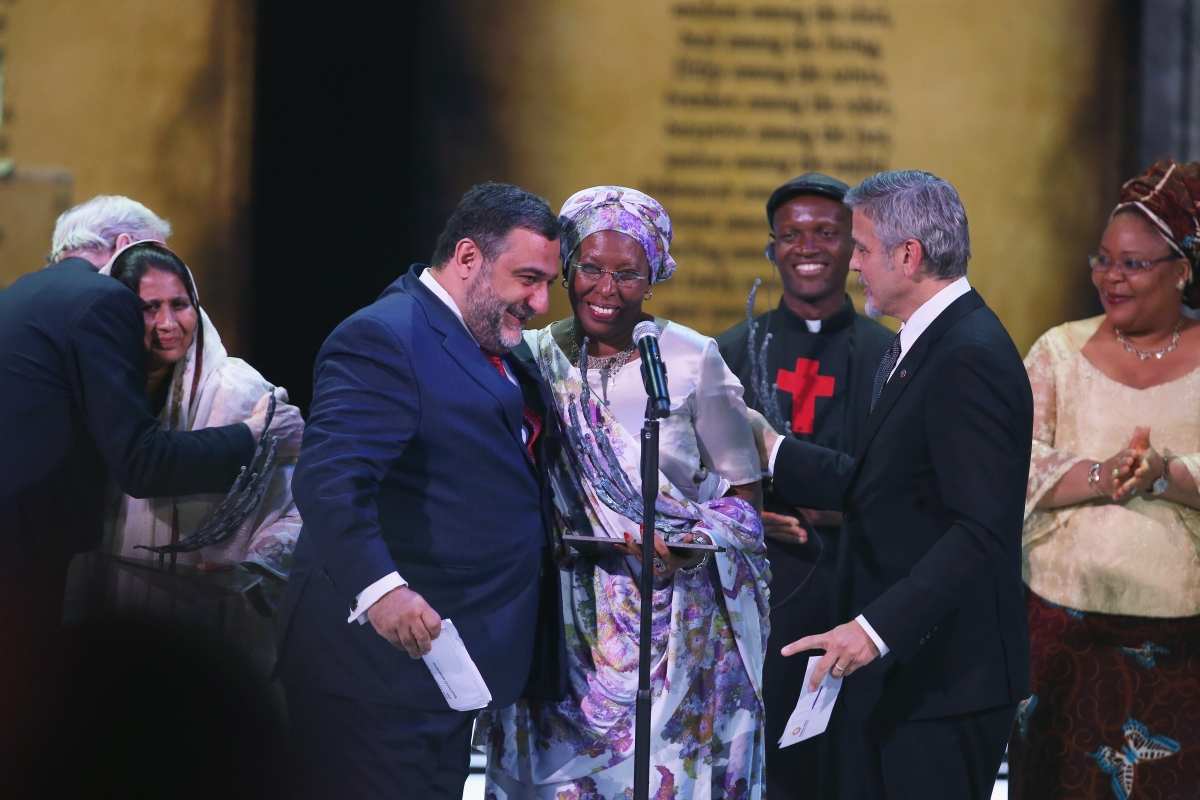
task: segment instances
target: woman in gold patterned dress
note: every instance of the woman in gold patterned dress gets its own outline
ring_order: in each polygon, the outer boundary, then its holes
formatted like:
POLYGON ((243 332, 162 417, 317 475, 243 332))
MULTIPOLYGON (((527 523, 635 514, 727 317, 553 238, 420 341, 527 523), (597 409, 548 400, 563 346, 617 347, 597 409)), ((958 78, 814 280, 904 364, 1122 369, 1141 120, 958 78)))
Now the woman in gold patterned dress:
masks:
POLYGON ((1200 253, 1196 200, 1200 200, 1200 163, 1178 164, 1166 159, 1126 184, 1090 266, 1105 315, 1058 326, 1039 338, 1025 360, 1035 397, 1033 454, 1028 487, 1023 552, 1033 650, 1034 695, 1022 704, 1010 748, 1010 788, 1013 798, 1200 798, 1200 411, 1200 326, 1182 313, 1182 304, 1200 301, 1193 275, 1200 253))

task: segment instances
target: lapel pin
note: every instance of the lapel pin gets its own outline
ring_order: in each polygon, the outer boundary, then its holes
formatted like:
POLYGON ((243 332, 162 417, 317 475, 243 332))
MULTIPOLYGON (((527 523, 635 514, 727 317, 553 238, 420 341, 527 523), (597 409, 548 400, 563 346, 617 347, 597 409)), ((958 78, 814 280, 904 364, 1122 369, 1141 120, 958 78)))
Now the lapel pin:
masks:
POLYGON ((901 378, 906 377, 907 372, 906 369, 902 369, 899 374, 901 378))

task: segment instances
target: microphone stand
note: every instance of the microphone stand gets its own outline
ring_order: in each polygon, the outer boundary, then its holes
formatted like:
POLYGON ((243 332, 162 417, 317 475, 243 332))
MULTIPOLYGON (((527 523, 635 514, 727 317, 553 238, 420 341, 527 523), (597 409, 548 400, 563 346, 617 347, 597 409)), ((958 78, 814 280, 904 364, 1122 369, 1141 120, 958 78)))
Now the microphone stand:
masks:
POLYGON ((635 712, 634 800, 649 800, 650 768, 651 690, 651 639, 652 635, 655 521, 655 507, 658 491, 659 445, 659 414, 648 399, 644 426, 641 433, 641 476, 643 507, 641 581, 641 610, 639 640, 639 678, 635 712))

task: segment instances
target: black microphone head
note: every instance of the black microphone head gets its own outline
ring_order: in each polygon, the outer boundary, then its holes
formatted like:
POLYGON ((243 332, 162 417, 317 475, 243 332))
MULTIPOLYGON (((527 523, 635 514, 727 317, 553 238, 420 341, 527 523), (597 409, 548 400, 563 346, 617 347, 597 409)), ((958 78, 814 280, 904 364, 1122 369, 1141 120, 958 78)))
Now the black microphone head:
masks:
POLYGON ((646 337, 650 337, 656 340, 661 336, 661 329, 652 321, 642 321, 637 324, 633 331, 632 337, 635 342, 639 342, 646 337))

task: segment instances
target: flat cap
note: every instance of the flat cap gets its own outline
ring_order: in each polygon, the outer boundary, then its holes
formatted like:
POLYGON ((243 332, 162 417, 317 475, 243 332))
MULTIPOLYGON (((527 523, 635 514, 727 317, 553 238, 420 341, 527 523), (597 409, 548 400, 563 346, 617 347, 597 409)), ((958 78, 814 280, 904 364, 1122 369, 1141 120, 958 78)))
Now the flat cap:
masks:
POLYGON ((818 195, 842 202, 850 187, 840 180, 820 173, 810 172, 789 181, 778 188, 770 195, 766 205, 767 216, 769 225, 773 225, 774 214, 783 204, 796 197, 806 195, 818 195))

